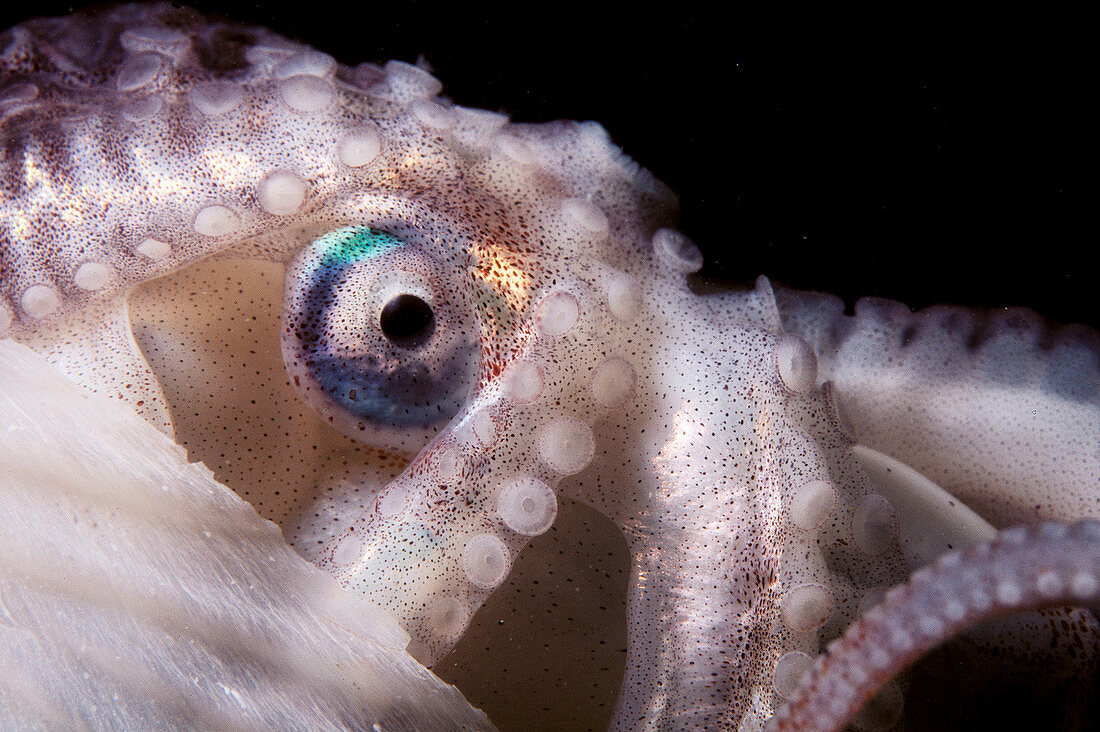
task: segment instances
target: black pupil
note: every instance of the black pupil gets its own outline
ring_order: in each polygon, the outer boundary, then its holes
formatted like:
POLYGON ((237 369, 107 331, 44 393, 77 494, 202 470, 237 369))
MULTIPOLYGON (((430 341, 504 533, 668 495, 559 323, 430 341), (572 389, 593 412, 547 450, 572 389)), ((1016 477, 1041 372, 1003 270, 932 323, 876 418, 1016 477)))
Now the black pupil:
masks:
POLYGON ((393 298, 383 307, 380 317, 380 326, 383 333, 388 339, 399 345, 413 345, 430 335, 433 319, 432 309, 425 301, 411 294, 402 294, 393 298))

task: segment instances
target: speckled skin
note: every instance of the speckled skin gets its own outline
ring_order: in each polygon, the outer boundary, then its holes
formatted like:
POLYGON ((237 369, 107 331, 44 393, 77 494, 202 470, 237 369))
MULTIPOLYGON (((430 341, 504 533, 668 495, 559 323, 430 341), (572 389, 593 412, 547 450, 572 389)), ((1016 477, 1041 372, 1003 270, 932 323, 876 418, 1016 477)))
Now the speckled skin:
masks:
MULTIPOLYGON (((1096 484, 1100 469, 1100 351, 1094 331, 1052 327, 1026 311, 983 315, 945 307, 917 313, 887 301, 863 301, 849 318, 835 298, 774 289, 762 278, 753 290, 700 296, 686 277, 702 263, 695 246, 674 231, 677 204, 669 191, 625 156, 594 123, 512 124, 504 115, 452 106, 429 73, 402 63, 348 67, 259 29, 207 23, 187 11, 158 6, 123 6, 104 15, 30 22, 4 35, 0 113, 5 135, 0 216, 0 330, 40 350, 79 383, 125 401, 170 435, 178 427, 169 384, 151 365, 151 336, 132 337, 126 299, 136 285, 211 255, 286 265, 281 346, 291 384, 331 427, 368 445, 413 456, 394 480, 358 510, 284 527, 324 542, 317 563, 401 619, 422 661, 434 664, 453 646, 532 536, 547 531, 562 497, 589 504, 623 529, 631 559, 626 670, 612 725, 622 729, 753 729, 782 705, 775 669, 793 654, 816 655, 884 589, 906 578, 916 562, 904 539, 914 511, 882 496, 888 490, 852 448, 859 444, 913 467, 985 517, 958 533, 967 542, 1012 523, 1100 516, 1096 484), (377 319, 389 296, 409 291, 432 306, 435 329, 423 344, 390 344, 377 319), (372 230, 395 238, 384 251, 360 247, 334 267, 324 254, 335 233, 362 240, 372 230), (426 381, 445 383, 448 407, 429 417, 394 419, 387 407, 432 399, 426 381), (346 407, 355 381, 393 403, 355 413, 346 407), (338 384, 316 368, 323 356, 343 370, 338 384)), ((1047 659, 1065 675, 1095 675, 1097 623, 1087 612, 1027 617, 1018 638, 994 637, 989 648, 1051 646, 1047 659)), ((1070 715, 1089 712, 1077 686, 1068 693, 1070 715)))

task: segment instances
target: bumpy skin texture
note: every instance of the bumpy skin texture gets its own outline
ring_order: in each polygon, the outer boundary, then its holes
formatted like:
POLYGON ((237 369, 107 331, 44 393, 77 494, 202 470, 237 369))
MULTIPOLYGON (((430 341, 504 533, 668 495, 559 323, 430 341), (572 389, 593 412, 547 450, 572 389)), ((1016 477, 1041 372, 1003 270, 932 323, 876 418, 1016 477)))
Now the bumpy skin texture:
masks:
MULTIPOLYGON (((324 542, 316 560, 344 585, 392 612, 414 639, 410 650, 429 664, 450 650, 529 540, 550 528, 562 497, 587 503, 623 529, 631 559, 626 676, 612 723, 619 728, 754 728, 777 711, 809 659, 916 564, 1015 522, 1072 518, 1100 516, 1100 353, 1095 332, 1049 326, 1030 313, 984 314, 944 308, 915 313, 891 302, 863 301, 852 318, 830 297, 774 289, 762 278, 751 291, 699 296, 686 279, 702 263, 694 246, 675 231, 676 202, 666 189, 614 147, 596 124, 512 125, 505 116, 453 106, 426 72, 401 63, 349 68, 262 30, 214 23, 162 4, 26 24, 4 35, 0 100, 5 146, 0 238, 0 328, 35 348, 88 389, 125 400, 168 434, 178 428, 170 383, 158 378, 131 334, 125 298, 135 285, 212 254, 286 265, 281 346, 290 382, 332 428, 366 444, 412 456, 400 475, 352 514, 315 511, 318 526, 299 529, 324 542), (386 326, 385 309, 407 295, 432 312, 403 330, 386 326), (930 541, 913 527, 930 525, 945 537, 930 541)), ((1097 620, 1088 612, 1064 610, 1022 619, 1018 636, 992 632, 985 648, 1047 648, 1045 659, 1066 676, 1090 679, 1096 672, 1097 620)), ((1070 714, 1090 713, 1079 686, 1070 691, 1070 714)), ((139 330, 146 354, 155 349, 150 327, 139 330)))
POLYGON ((1004 532, 994 541, 976 545, 964 552, 945 553, 936 563, 917 572, 908 585, 891 590, 883 602, 846 630, 842 639, 830 645, 787 708, 769 722, 768 729, 813 732, 838 732, 859 708, 898 671, 945 639, 982 620, 1028 608, 1076 603, 1097 607, 1100 600, 1100 522, 1084 521, 1076 525, 1044 524, 1034 528, 1018 527, 1004 532))

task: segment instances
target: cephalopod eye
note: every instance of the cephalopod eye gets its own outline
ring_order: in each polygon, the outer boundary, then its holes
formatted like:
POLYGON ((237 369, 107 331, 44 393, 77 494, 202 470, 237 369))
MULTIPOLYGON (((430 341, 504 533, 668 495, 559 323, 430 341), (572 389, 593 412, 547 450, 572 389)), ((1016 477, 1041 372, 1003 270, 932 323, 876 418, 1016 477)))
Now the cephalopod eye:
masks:
POLYGON ((324 235, 300 252, 288 270, 284 302, 283 356, 292 381, 309 404, 345 434, 374 445, 409 452, 418 450, 456 413, 468 397, 477 369, 476 329, 466 308, 461 306, 461 290, 454 267, 444 268, 419 246, 387 232, 364 226, 344 228, 324 235))

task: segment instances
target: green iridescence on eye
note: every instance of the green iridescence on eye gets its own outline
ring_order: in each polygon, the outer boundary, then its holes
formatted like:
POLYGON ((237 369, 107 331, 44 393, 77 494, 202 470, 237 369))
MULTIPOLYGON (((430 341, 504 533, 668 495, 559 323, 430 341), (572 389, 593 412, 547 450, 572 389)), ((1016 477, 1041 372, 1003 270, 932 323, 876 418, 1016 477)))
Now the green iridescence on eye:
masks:
POLYGON ((373 279, 387 264, 377 258, 383 255, 397 254, 409 244, 392 234, 365 226, 353 226, 330 232, 320 237, 311 245, 308 257, 299 275, 302 286, 290 306, 300 310, 296 335, 306 346, 305 365, 310 377, 337 406, 355 417, 394 428, 435 424, 450 418, 458 411, 466 395, 467 376, 461 369, 463 364, 476 363, 473 349, 453 359, 459 366, 450 366, 430 375, 421 374, 424 355, 381 352, 362 353, 379 324, 364 320, 378 314, 361 312, 362 298, 349 298, 348 303, 340 300, 338 290, 344 287, 372 288, 373 279), (332 320, 360 319, 364 341, 358 341, 354 335, 329 333, 330 311, 332 320), (348 273, 364 266, 364 277, 349 282, 348 273), (418 383, 418 390, 409 390, 408 383, 418 383))
POLYGON ((321 250, 312 271, 332 272, 340 271, 352 263, 383 254, 404 244, 402 240, 391 234, 364 226, 356 226, 337 230, 329 233, 320 238, 317 243, 321 250))

